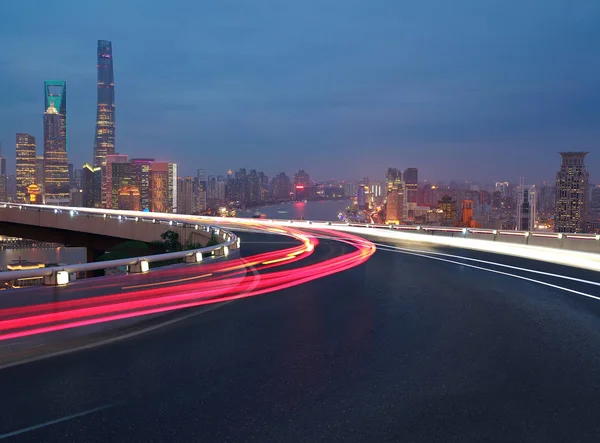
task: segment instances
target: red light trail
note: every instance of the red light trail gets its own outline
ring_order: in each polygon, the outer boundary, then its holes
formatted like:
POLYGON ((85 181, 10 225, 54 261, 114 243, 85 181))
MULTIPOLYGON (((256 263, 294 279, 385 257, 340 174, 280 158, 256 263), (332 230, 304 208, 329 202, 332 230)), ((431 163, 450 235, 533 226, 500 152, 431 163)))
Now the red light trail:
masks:
MULTIPOLYGON (((336 257, 291 269, 275 269, 310 258, 319 242, 312 233, 286 227, 276 228, 254 223, 237 221, 231 228, 242 225, 260 231, 276 233, 293 237, 302 243, 296 246, 225 262, 200 264, 195 267, 184 267, 161 271, 164 281, 122 286, 116 283, 98 281, 94 288, 107 288, 114 292, 107 295, 93 296, 80 299, 5 309, 0 311, 0 341, 130 318, 240 299, 285 289, 355 267, 365 262, 375 251, 375 246, 361 237, 346 234, 337 234, 327 231, 327 236, 352 246, 352 251, 336 257), (196 273, 182 278, 192 270, 196 273)), ((83 290, 74 286, 72 290, 83 290)))

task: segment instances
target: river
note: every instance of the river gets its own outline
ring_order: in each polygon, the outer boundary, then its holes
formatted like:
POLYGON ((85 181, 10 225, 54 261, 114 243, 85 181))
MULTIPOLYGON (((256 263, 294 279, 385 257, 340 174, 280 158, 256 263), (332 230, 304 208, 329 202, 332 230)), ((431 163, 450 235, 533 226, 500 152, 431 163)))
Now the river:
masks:
POLYGON ((12 260, 16 260, 20 259, 33 262, 74 264, 86 262, 86 248, 78 247, 60 247, 56 248, 50 248, 12 249, 0 250, 0 267, 5 268, 7 264, 10 264, 12 260))
POLYGON ((256 211, 266 215, 266 218, 273 219, 291 219, 300 220, 298 219, 321 221, 338 221, 338 214, 343 211, 351 204, 351 200, 324 200, 322 201, 296 202, 286 203, 270 206, 261 207, 253 210, 241 211, 236 212, 239 217, 252 217, 256 211))

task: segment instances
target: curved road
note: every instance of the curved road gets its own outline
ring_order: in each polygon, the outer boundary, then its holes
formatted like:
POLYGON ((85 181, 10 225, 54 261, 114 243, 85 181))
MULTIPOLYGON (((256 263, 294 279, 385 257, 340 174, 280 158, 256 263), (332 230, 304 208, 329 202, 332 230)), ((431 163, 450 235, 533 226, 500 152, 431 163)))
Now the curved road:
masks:
MULTIPOLYGON (((463 256, 473 260, 382 247, 368 262, 352 269, 298 286, 230 303, 151 332, 108 345, 0 370, 0 440, 57 442, 84 441, 355 442, 468 442, 598 442, 600 435, 597 413, 600 408, 600 301, 559 288, 600 296, 598 273, 478 252, 442 249, 411 243, 397 243, 394 247, 463 256), (538 274, 474 260, 488 261, 556 275, 538 274), (570 276, 579 280, 567 280, 559 276, 570 276)), ((273 247, 278 237, 244 233, 244 254, 256 254, 273 247)), ((315 250, 315 258, 338 254, 350 246, 324 239, 315 250)))

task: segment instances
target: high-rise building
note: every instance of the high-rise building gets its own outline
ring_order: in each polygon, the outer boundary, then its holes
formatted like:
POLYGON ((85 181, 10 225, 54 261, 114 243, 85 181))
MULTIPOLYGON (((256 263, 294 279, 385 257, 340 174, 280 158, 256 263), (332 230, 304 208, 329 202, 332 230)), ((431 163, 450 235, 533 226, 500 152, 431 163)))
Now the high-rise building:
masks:
POLYGON ((83 169, 75 169, 74 172, 73 187, 80 190, 83 189, 83 169))
POLYGON ((105 163, 107 155, 115 154, 115 101, 113 64, 112 45, 110 41, 99 40, 97 51, 98 86, 97 107, 97 112, 93 160, 94 167, 102 166, 105 163))
POLYGON ((290 194, 292 190, 291 180, 285 173, 281 172, 275 176, 272 180, 271 184, 272 192, 273 199, 277 201, 285 201, 290 199, 290 194))
POLYGON ((562 164, 560 170, 557 174, 556 185, 556 198, 555 231, 563 233, 583 232, 587 215, 588 193, 588 185, 589 175, 585 167, 584 159, 588 152, 561 152, 562 160, 562 164))
POLYGON ((357 204, 359 209, 365 209, 366 204, 367 202, 366 197, 368 193, 368 185, 362 184, 360 184, 357 189, 357 204))
POLYGON ((136 158, 131 160, 133 167, 133 172, 136 177, 136 181, 140 188, 140 202, 141 210, 150 210, 151 205, 150 196, 150 174, 152 163, 156 160, 148 158, 136 158))
POLYGON ((517 202, 517 211, 516 228, 517 230, 528 231, 534 230, 537 216, 537 194, 535 185, 524 185, 522 182, 518 189, 517 202))
POLYGON ((407 196, 405 183, 402 179, 402 174, 397 168, 388 168, 386 172, 386 223, 391 224, 399 224, 408 218, 408 213, 407 196))
POLYGON ((9 174, 7 177, 7 189, 8 199, 11 201, 16 201, 17 183, 15 174, 9 174))
POLYGON ((403 178, 406 187, 407 201, 409 203, 417 203, 418 185, 418 168, 408 168, 404 171, 403 178))
MULTIPOLYGON (((198 214, 202 213, 207 207, 207 184, 204 169, 198 169, 197 173, 197 177, 193 181, 193 202, 191 212, 188 213, 198 214)), ((180 191, 178 187, 178 194, 180 191)))
POLYGON ((591 189, 590 196, 590 212, 596 216, 600 216, 600 185, 596 185, 591 189))
POLYGON ((457 219, 457 205, 456 201, 452 197, 448 195, 444 195, 438 202, 438 209, 443 211, 442 222, 442 226, 453 226, 457 219))
POLYGON ((8 201, 8 177, 6 171, 6 157, 2 156, 1 149, 1 144, 0 146, 0 201, 4 202, 8 201))
POLYGON ((41 190, 43 191, 45 169, 44 158, 44 157, 45 156, 41 155, 36 157, 35 174, 35 180, 34 182, 39 185, 41 190))
POLYGON ((52 99, 49 106, 44 114, 44 174, 43 191, 46 203, 51 204, 69 204, 70 198, 70 185, 66 147, 66 140, 63 134, 62 127, 63 118, 54 105, 54 101, 52 99))
POLYGON ((68 166, 68 173, 70 186, 71 188, 75 188, 75 181, 74 168, 72 163, 68 163, 67 168, 68 166))
POLYGON ((199 182, 198 177, 195 181, 193 177, 188 176, 184 177, 178 177, 178 197, 178 204, 177 202, 178 213, 185 214, 192 214, 194 210, 194 181, 199 182))
POLYGON ((82 166, 82 206, 92 208, 101 206, 101 184, 102 180, 101 175, 102 167, 93 167, 87 163, 82 166))
MULTIPOLYGON (((134 202, 134 200, 140 198, 139 184, 137 183, 135 175, 133 171, 132 163, 128 162, 115 162, 111 164, 112 173, 111 194, 111 207, 113 208, 125 210, 134 207, 139 208, 141 207, 140 202, 134 202), (121 207, 120 203, 122 199, 126 207, 121 207), (122 190, 127 189, 126 192, 122 190)), ((106 156, 109 158, 113 156, 106 156)))
POLYGON ((16 198, 18 202, 27 202, 27 187, 35 182, 36 176, 36 144, 35 137, 25 133, 18 133, 16 136, 16 198))
POLYGON ((66 81, 60 80, 47 80, 44 82, 45 90, 44 113, 52 105, 57 111, 60 117, 60 135, 63 139, 65 152, 67 152, 68 147, 67 138, 67 96, 66 81))
POLYGON ((462 200, 461 217, 461 225, 465 227, 475 227, 474 224, 475 224, 473 219, 474 215, 474 201, 468 199, 466 200, 462 200))
POLYGON ((177 169, 177 163, 168 163, 168 212, 177 213, 177 200, 178 196, 177 181, 178 174, 177 169))
POLYGON ((169 200, 169 163, 165 162, 153 162, 150 170, 149 183, 150 209, 151 212, 161 212, 165 213, 170 211, 169 200))
POLYGON ((118 189, 113 189, 113 164, 117 163, 119 164, 128 163, 128 156, 123 154, 112 154, 106 156, 104 164, 102 166, 102 178, 101 182, 102 196, 102 206, 108 209, 113 208, 113 204, 116 204, 115 198, 118 198, 118 189))
POLYGON ((294 176, 294 186, 295 198, 297 201, 306 199, 309 197, 310 185, 310 179, 308 173, 301 169, 294 176))
POLYGON ((119 209, 122 210, 140 211, 140 194, 138 186, 125 186, 119 189, 118 196, 117 204, 119 209))

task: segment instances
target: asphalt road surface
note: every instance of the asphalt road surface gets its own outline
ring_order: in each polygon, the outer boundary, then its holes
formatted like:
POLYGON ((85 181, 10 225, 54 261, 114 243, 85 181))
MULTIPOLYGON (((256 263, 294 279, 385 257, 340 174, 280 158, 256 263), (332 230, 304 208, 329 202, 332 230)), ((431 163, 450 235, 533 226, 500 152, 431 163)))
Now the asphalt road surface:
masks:
MULTIPOLYGON (((594 282, 599 280, 597 273, 484 253, 437 248, 410 243, 397 243, 399 247, 443 253, 557 274, 553 276, 445 256, 412 255, 394 249, 380 250, 365 264, 333 276, 274 293, 243 299, 156 330, 112 344, 0 370, 0 439, 38 442, 103 441, 153 442, 447 442, 599 442, 600 434, 600 301, 556 286, 600 297, 600 287, 583 281, 564 280, 561 275, 594 282)), ((348 246, 324 240, 315 252, 315 258, 336 254, 348 246)), ((244 244, 246 251, 263 252, 258 235, 244 244)))

